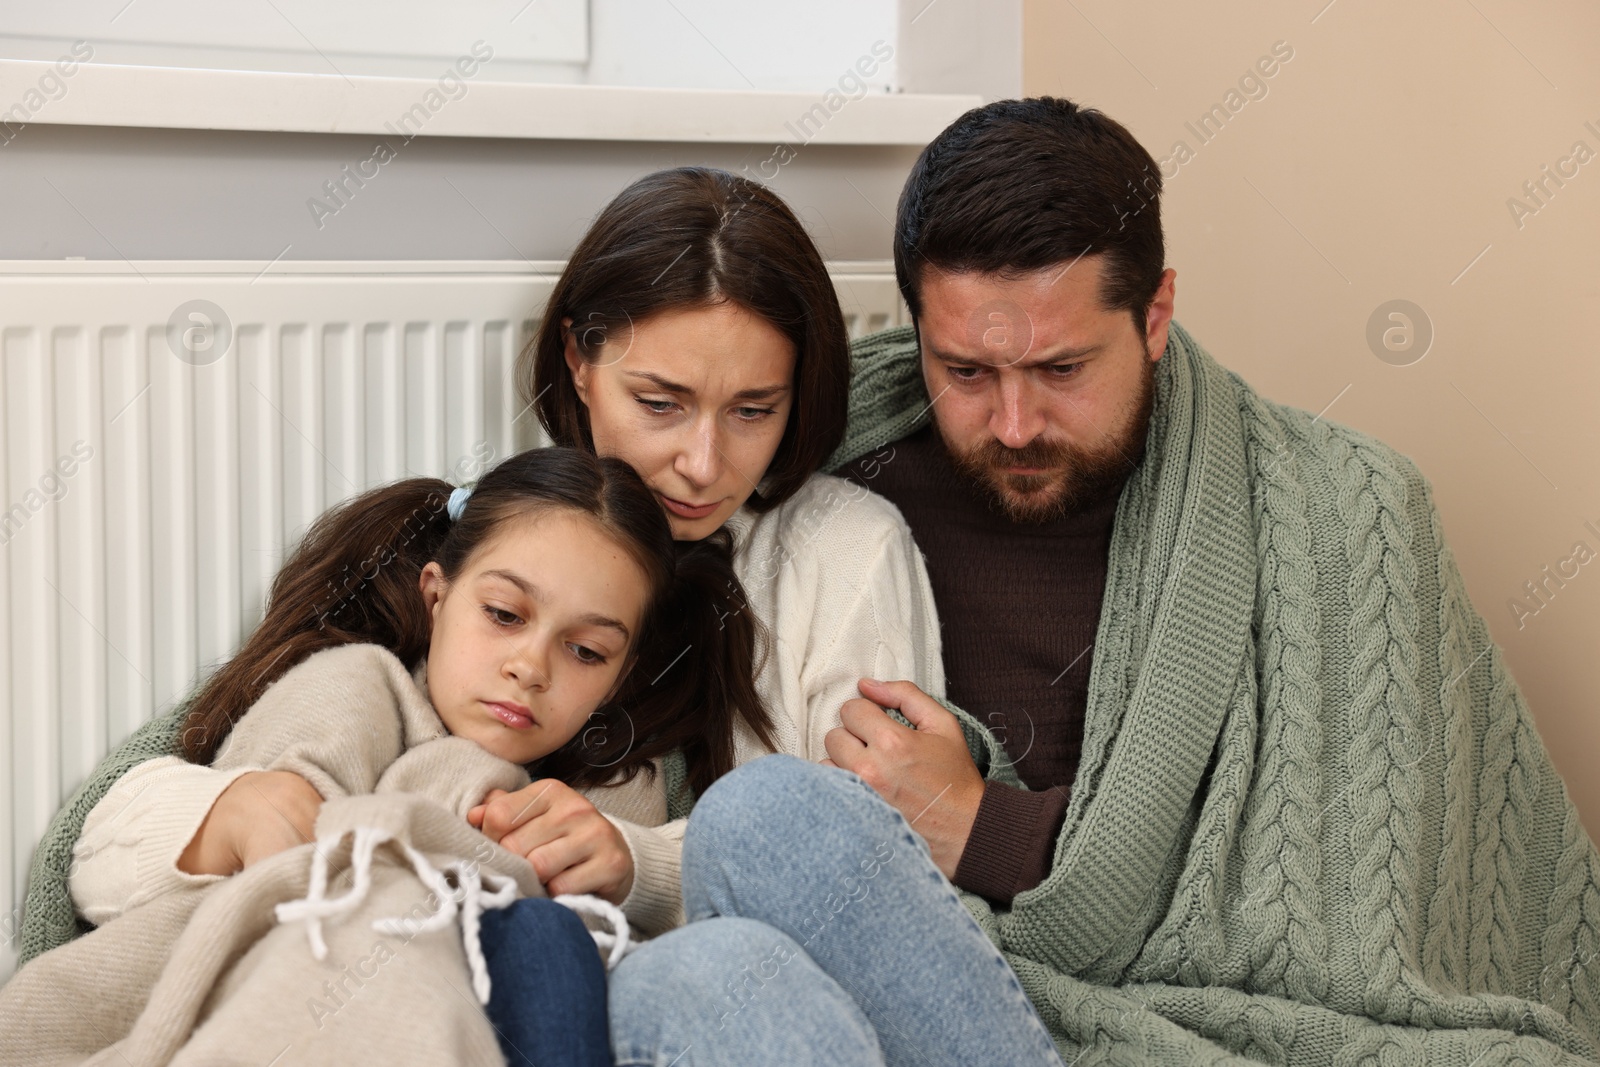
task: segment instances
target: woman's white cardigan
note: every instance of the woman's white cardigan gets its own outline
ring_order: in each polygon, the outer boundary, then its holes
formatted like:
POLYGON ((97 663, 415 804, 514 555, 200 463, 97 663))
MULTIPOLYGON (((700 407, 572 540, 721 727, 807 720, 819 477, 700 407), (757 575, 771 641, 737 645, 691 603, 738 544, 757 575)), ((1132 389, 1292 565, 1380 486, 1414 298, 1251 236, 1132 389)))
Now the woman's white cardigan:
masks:
MULTIPOLYGON (((735 534, 735 566, 751 610, 768 632, 767 653, 756 682, 773 718, 778 750, 813 760, 825 758, 824 736, 840 723, 841 705, 858 694, 858 678, 909 679, 940 698, 945 688, 937 616, 923 560, 899 511, 890 502, 846 480, 818 473, 782 506, 761 516, 742 508, 728 523, 735 534)), ((123 776, 89 815, 77 845, 69 889, 82 917, 98 925, 177 886, 216 880, 179 872, 176 862, 225 787, 251 767, 223 771, 164 756, 146 762, 123 776)), ((682 922, 679 871, 684 820, 667 822, 663 774, 648 782, 642 774, 626 787, 589 789, 587 795, 625 835, 635 866, 634 884, 622 908, 635 928, 653 935, 682 922)), ((736 761, 742 764, 767 752, 742 722, 735 739, 736 761)))

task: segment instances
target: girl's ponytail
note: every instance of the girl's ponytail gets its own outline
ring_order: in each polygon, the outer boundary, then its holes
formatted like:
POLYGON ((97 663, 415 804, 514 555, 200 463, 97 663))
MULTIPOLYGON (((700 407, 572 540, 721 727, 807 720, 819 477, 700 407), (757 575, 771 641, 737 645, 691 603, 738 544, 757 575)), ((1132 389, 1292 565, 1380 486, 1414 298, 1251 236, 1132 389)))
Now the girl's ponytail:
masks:
POLYGON ((453 486, 439 479, 416 478, 381 487, 338 505, 315 520, 272 584, 263 618, 236 655, 209 677, 191 702, 181 739, 181 753, 192 762, 209 764, 234 725, 278 678, 317 651, 343 644, 369 642, 389 647, 409 667, 427 653, 431 625, 418 588, 422 568, 436 556, 452 525, 445 507, 453 486))

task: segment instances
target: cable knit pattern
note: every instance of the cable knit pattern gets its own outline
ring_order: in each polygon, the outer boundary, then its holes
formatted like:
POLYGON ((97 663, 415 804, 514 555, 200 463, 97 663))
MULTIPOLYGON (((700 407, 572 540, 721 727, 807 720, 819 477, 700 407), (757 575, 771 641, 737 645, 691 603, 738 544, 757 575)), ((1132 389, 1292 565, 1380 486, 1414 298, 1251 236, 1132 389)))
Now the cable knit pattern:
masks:
POLYGON ((1419 759, 1415 588, 1416 573, 1405 516, 1405 486, 1386 457, 1341 433, 1328 432, 1328 441, 1335 454, 1339 514, 1344 527, 1350 572, 1348 594, 1352 609, 1347 628, 1353 737, 1346 751, 1349 787, 1345 794, 1351 813, 1349 841, 1357 855, 1351 883, 1356 893, 1356 924, 1361 933, 1358 951, 1367 982, 1363 1004, 1368 1015, 1387 1021, 1404 1019, 1408 1014, 1399 983, 1402 966, 1415 964, 1404 923, 1417 914, 1413 882, 1404 862, 1414 854, 1418 799, 1415 767, 1419 759))
MULTIPOLYGON (((1522 778, 1519 769, 1520 702, 1512 702, 1513 713, 1490 721, 1484 740, 1484 763, 1480 773, 1479 803, 1471 872, 1472 935, 1469 951, 1469 984, 1501 993, 1510 992, 1515 982, 1507 961, 1514 959, 1517 949, 1514 913, 1522 854, 1520 821, 1527 791, 1512 784, 1522 778)), ((1491 663, 1492 701, 1510 700, 1510 675, 1497 663, 1491 663)))
MULTIPOLYGON (((1367 436, 1261 398, 1174 325, 1161 363, 1145 458, 1119 500, 1091 676, 1082 764, 1048 878, 1001 910, 969 895, 962 902, 1005 952, 1069 1063, 1454 1064, 1600 1064, 1600 862, 1485 623, 1472 607, 1444 540, 1428 484, 1409 460, 1367 436)), ((862 340, 855 349, 859 380, 874 387, 853 393, 850 436, 833 461, 843 464, 927 422, 912 332, 902 328, 862 340)))
MULTIPOLYGON (((1569 813, 1564 821, 1562 838, 1564 847, 1556 870, 1556 889, 1550 903, 1550 920, 1545 932, 1541 956, 1550 959, 1570 958, 1575 961, 1583 959, 1577 937, 1583 911, 1581 896, 1584 886, 1581 849, 1567 846, 1580 842, 1585 833, 1575 811, 1569 813)), ((1542 970, 1529 992, 1530 999, 1540 999, 1564 1014, 1575 1009, 1594 1019, 1594 1002, 1591 996, 1587 1004, 1574 1004, 1573 989, 1567 980, 1568 972, 1542 970)))
MULTIPOLYGON (((1469 864, 1475 785, 1469 774, 1474 724, 1470 687, 1461 684, 1474 664, 1467 660, 1470 607, 1461 591, 1462 584, 1436 515, 1430 523, 1433 547, 1438 554, 1436 582, 1440 591, 1439 624, 1441 636, 1438 653, 1439 701, 1444 722, 1446 758, 1444 771, 1445 817, 1440 859, 1441 870, 1461 870, 1469 864)), ((1424 945, 1423 968, 1445 988, 1464 989, 1468 985, 1466 940, 1468 928, 1467 881, 1439 880, 1429 907, 1430 931, 1424 945)))
POLYGON ((1260 809, 1246 823, 1253 830, 1242 838, 1248 880, 1261 887, 1261 906, 1251 914, 1250 973, 1252 990, 1316 1003, 1328 995, 1327 944, 1319 883, 1321 867, 1317 822, 1323 802, 1318 798, 1327 785, 1318 770, 1324 745, 1321 716, 1295 718, 1285 714, 1285 707, 1322 708, 1323 697, 1318 682, 1316 578, 1305 490, 1295 473, 1295 451, 1306 443, 1303 435, 1291 440, 1253 392, 1244 396, 1251 424, 1263 428, 1252 440, 1252 463, 1263 472, 1262 489, 1251 497, 1258 509, 1256 522, 1269 521, 1274 532, 1261 546, 1262 565, 1258 580, 1257 675, 1268 681, 1259 698, 1265 731, 1260 742, 1261 764, 1252 797, 1260 809))

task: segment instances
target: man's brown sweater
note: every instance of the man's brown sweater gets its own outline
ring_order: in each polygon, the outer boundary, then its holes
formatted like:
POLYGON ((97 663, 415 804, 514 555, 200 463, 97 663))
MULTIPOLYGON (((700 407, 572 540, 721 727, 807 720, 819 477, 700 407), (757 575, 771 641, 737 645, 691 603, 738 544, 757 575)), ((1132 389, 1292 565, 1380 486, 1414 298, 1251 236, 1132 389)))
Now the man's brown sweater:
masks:
POLYGON ((1013 896, 1040 883, 1048 872, 1080 758, 1093 643, 1099 619, 1112 526, 1120 487, 1059 520, 1036 525, 1015 523, 996 509, 983 489, 955 469, 935 426, 931 425, 837 472, 887 498, 901 510, 924 554, 940 618, 948 699, 986 724, 1005 746, 1029 792, 990 781, 954 879, 956 885, 1008 906, 1013 896))

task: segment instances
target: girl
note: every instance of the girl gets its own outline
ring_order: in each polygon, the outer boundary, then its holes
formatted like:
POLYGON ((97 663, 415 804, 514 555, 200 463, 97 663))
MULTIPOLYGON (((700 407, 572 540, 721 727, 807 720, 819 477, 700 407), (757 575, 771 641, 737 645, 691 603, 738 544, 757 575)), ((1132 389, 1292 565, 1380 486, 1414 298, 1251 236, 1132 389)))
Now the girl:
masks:
MULTIPOLYGON (((580 785, 612 784, 618 805, 658 822, 650 761, 673 749, 713 760, 726 749, 736 716, 760 733, 771 729, 753 683, 754 625, 728 610, 741 599, 725 536, 676 544, 663 511, 630 466, 580 449, 550 448, 515 455, 486 474, 471 494, 431 479, 414 479, 368 492, 319 518, 275 580, 265 618, 237 656, 208 681, 182 735, 187 756, 225 770, 258 762, 313 784, 319 806, 358 793, 407 791, 427 795, 459 818, 492 787, 516 788, 533 776, 580 785), (420 755, 445 734, 472 742, 493 761, 463 759, 456 747, 420 755)), ((38 999, 82 1023, 83 1005, 104 999, 63 990, 97 988, 106 957, 125 967, 128 940, 173 920, 168 897, 128 911, 94 933, 31 962, 5 990, 6 1016, 40 1027, 38 999)), ((584 1049, 590 1063, 609 1063, 603 971, 581 921, 563 912, 545 923, 566 971, 540 998, 563 1022, 549 1031, 584 1049)), ((222 1005, 208 1004, 196 1041, 236 1044, 251 1034, 247 1005, 272 1004, 287 979, 270 951, 253 948, 250 966, 226 974, 222 1005)), ((137 1048, 172 1040, 175 993, 158 981, 136 1024, 122 1005, 87 1026, 101 1047, 128 1037, 137 1048)), ((337 1062, 356 1024, 325 1040, 321 1013, 298 1014, 296 997, 278 1034, 298 1046, 300 1061, 337 1062)), ((318 885, 341 838, 327 836, 330 808, 324 808, 307 899, 278 908, 279 918, 337 914, 318 885)), ((363 1057, 375 1056, 406 997, 389 979, 378 1034, 358 1029, 363 1057)), ((0 1062, 46 1052, 7 1024, 0 1026, 0 1062)), ((488 1024, 474 1011, 447 1051, 470 1059, 473 1024, 494 1052, 488 1024)), ((489 994, 468 903, 466 952, 483 999, 489 994)), ((357 828, 355 883, 371 879, 372 846, 364 854, 357 828)), ((239 881, 260 882, 283 867, 275 859, 255 864, 239 881)), ((509 858, 460 822, 451 825, 477 839, 480 853, 509 858)), ((412 977, 434 982, 433 995, 449 997, 427 967, 411 967, 412 977)), ((168 968, 196 969, 181 941, 168 968)), ((409 839, 420 852, 452 854, 436 837, 430 847, 409 839)), ((408 1039, 408 1062, 426 1062, 422 1047, 408 1039)), ((542 1060, 541 1049, 507 1048, 503 1052, 542 1060)), ((539 883, 527 869, 523 886, 537 893, 539 883)), ((510 904, 509 878, 494 902, 510 904)), ((210 940, 228 937, 199 919, 210 940)))

